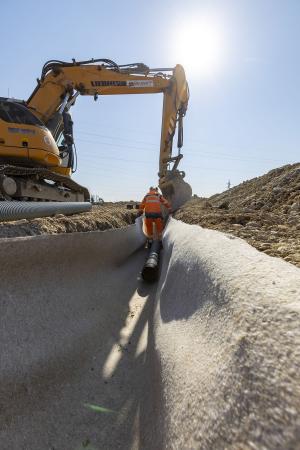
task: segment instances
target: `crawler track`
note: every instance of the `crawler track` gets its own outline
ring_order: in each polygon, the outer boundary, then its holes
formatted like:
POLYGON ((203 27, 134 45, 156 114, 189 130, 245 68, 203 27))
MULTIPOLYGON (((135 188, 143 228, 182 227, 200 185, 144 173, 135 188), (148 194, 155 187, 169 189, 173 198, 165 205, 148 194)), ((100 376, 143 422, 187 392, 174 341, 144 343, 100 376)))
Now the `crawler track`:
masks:
POLYGON ((89 191, 84 187, 80 185, 70 178, 53 172, 47 169, 43 168, 29 168, 20 166, 4 165, 0 165, 0 175, 4 175, 12 177, 27 178, 33 178, 39 180, 47 180, 52 181, 63 187, 75 192, 79 192, 83 194, 85 201, 89 201, 90 197, 89 191))

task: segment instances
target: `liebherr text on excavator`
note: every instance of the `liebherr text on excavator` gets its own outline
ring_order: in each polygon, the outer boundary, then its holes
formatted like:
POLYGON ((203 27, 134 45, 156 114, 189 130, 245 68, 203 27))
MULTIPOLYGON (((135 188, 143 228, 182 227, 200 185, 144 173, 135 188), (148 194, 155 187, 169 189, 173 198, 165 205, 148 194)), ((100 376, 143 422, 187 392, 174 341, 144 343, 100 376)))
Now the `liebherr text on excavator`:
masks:
POLYGON ((73 132, 73 122, 69 111, 79 95, 91 95, 96 100, 99 95, 137 94, 164 93, 159 165, 159 185, 164 195, 170 199, 174 206, 181 204, 191 196, 191 187, 183 181, 184 173, 177 170, 182 155, 180 151, 183 143, 183 118, 186 113, 189 96, 188 86, 183 67, 178 65, 171 69, 151 69, 143 64, 118 65, 107 58, 93 60, 65 62, 55 60, 47 62, 43 67, 41 77, 37 81, 37 85, 27 101, 0 97, 0 200, 27 200, 80 202, 89 200, 89 191, 71 178, 75 165, 75 158, 73 132), (178 128, 178 155, 172 156, 172 145, 176 127, 178 128))

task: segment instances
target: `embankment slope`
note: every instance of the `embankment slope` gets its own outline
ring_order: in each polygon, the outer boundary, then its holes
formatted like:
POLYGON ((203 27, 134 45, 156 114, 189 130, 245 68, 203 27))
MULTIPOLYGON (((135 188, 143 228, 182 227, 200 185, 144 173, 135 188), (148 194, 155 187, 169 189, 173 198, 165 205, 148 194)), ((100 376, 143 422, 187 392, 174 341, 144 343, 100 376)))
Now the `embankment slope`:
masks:
POLYGON ((300 270, 278 258, 272 258, 256 250, 240 239, 216 231, 208 230, 171 220, 164 235, 164 257, 161 277, 158 289, 154 326, 155 351, 154 358, 160 388, 157 427, 162 432, 154 434, 160 439, 152 448, 183 449, 292 449, 299 448, 300 432, 300 394, 299 387, 300 353, 300 270))

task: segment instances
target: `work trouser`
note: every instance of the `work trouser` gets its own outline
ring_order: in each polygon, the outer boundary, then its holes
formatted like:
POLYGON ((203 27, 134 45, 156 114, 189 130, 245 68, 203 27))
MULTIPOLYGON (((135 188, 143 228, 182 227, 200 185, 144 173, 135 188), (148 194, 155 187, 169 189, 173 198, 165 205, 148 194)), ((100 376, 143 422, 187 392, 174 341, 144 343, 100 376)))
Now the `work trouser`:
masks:
POLYGON ((164 227, 164 223, 163 218, 161 214, 151 213, 146 213, 143 222, 143 231, 145 235, 146 235, 148 239, 161 239, 162 234, 164 227))

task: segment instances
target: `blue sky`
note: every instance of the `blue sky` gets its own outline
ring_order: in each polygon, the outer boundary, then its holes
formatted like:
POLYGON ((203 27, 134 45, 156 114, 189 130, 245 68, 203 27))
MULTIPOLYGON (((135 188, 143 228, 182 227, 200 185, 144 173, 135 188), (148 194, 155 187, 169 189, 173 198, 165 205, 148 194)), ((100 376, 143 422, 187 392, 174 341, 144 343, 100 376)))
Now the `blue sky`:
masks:
MULTIPOLYGON (((143 62, 151 67, 174 66, 177 62, 185 65, 191 93, 189 107, 185 121, 182 169, 196 194, 206 196, 225 190, 229 179, 233 185, 262 174, 275 167, 299 161, 300 133, 300 61, 299 57, 300 27, 300 0, 246 0, 196 1, 188 0, 116 1, 112 2, 55 0, 48 4, 34 0, 10 2, 3 0, 1 4, 1 50, 0 95, 7 96, 8 88, 11 96, 27 99, 34 87, 44 62, 50 59, 70 60, 107 57, 121 63, 143 62), (201 72, 201 55, 210 50, 209 43, 210 35, 197 37, 197 32, 207 22, 217 37, 216 67, 208 75, 201 72), (196 35, 188 35, 192 26, 196 35)), ((80 97, 73 111, 78 157, 78 171, 75 175, 76 180, 107 200, 120 200, 139 199, 150 185, 157 182, 162 96, 155 95, 104 97, 95 102, 89 97, 80 97)))

